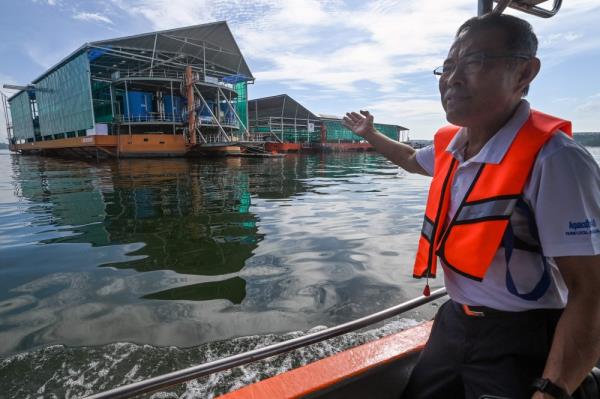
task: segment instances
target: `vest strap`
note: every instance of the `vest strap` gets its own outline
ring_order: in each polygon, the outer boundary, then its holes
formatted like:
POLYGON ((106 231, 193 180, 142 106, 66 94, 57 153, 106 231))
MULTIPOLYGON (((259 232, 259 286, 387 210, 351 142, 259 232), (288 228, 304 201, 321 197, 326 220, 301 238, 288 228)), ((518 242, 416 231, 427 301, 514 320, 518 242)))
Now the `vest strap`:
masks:
MULTIPOLYGON (((535 301, 544 296, 550 286, 551 282, 549 266, 546 258, 541 250, 541 245, 539 251, 543 266, 543 270, 541 278, 532 290, 526 293, 519 293, 514 282, 510 269, 510 262, 514 245, 515 236, 510 222, 507 227, 501 243, 505 250, 506 272, 506 286, 508 291, 512 294, 524 300, 531 301, 535 301)), ((536 226, 535 217, 532 211, 529 207, 522 199, 518 199, 516 206, 520 209, 524 211, 527 217, 530 232, 539 243, 539 233, 536 226)))

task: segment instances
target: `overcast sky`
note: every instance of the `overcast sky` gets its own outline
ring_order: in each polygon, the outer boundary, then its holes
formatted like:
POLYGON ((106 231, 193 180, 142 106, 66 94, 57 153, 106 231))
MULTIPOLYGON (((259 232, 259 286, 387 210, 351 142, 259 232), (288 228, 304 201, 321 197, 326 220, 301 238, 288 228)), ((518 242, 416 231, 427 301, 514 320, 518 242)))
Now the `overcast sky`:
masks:
MULTIPOLYGON (((476 13, 477 0, 327 1, 237 0, 0 0, 0 37, 0 83, 28 83, 58 61, 86 42, 222 20, 227 21, 256 79, 249 89, 249 98, 287 93, 314 112, 341 115, 347 110, 370 109, 377 121, 402 125, 410 128, 412 138, 431 138, 436 129, 445 122, 432 70, 442 62, 458 25, 476 13)), ((560 14, 548 20, 527 16, 541 40, 539 55, 542 60, 542 71, 532 86, 529 98, 535 108, 573 121, 575 131, 600 131, 600 2, 596 0, 566 0, 560 14)), ((0 120, 0 140, 5 141, 5 124, 0 120)))

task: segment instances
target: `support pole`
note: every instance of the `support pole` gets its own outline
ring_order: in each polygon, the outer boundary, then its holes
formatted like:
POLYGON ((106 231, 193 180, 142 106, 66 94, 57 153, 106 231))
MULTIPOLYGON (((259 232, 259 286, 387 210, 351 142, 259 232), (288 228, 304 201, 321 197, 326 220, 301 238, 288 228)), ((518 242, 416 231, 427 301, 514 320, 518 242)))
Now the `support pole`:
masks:
POLYGON ((206 48, 206 44, 207 43, 203 42, 203 47, 202 45, 203 53, 203 72, 204 82, 206 82, 206 51, 205 53, 206 48))
POLYGON ((115 117, 114 98, 113 85, 112 81, 109 85, 109 89, 111 105, 111 115, 114 122, 115 117))
POLYGON ((237 113, 231 102, 232 101, 228 101, 226 96, 222 90, 220 89, 222 88, 217 88, 223 97, 225 97, 230 110, 231 110, 234 115, 240 124, 242 126, 245 128, 244 130, 246 134, 249 134, 247 124, 245 127, 241 119, 237 113))
POLYGON ((221 125, 221 104, 220 91, 218 87, 217 88, 217 92, 216 111, 215 109, 216 113, 217 124, 221 125))
POLYGON ((170 93, 171 103, 172 119, 173 123, 172 128, 172 134, 175 135, 176 131, 175 125, 176 121, 175 116, 174 102, 173 91, 173 82, 174 81, 170 80, 170 93))
POLYGON ((280 121, 281 131, 280 141, 283 142, 284 140, 284 129, 283 118, 285 110, 286 98, 284 95, 283 101, 281 113, 281 117, 280 121))
MULTIPOLYGON (((299 104, 297 102, 296 105, 294 119, 294 129, 295 143, 299 142, 298 141, 297 121, 298 108, 299 104)), ((308 124, 307 126, 307 131, 308 129, 308 124)))
POLYGON ((512 0, 497 0, 497 4, 498 3, 494 9, 493 12, 497 14, 502 14, 507 7, 511 4, 512 0))
POLYGON ((478 0, 478 16, 480 16, 488 13, 492 11, 493 7, 493 0, 478 0))
POLYGON ((227 134, 223 127, 218 120, 215 114, 209 106, 207 102, 202 95, 198 89, 199 88, 195 88, 196 92, 196 93, 201 101, 207 108, 210 113, 213 120, 215 120, 220 132, 223 137, 225 137, 226 142, 230 142, 231 140, 229 136, 227 134))
POLYGON ((185 70, 186 74, 186 87, 188 106, 188 130, 190 137, 190 142, 192 145, 196 145, 196 134, 195 130, 196 118, 195 110, 194 89, 193 75, 192 71, 192 67, 188 65, 185 70))
POLYGON ((131 128, 131 117, 129 104, 128 89, 127 80, 125 80, 125 96, 126 108, 128 124, 128 130, 130 137, 132 133, 131 128))
POLYGON ((153 76, 153 67, 156 53, 156 49, 157 43, 158 34, 156 33, 155 35, 153 49, 152 58, 150 68, 150 76, 153 76))
MULTIPOLYGON (((112 122, 111 129, 114 134, 115 118, 115 111, 114 104, 115 100, 114 99, 113 85, 112 81, 109 85, 110 98, 111 104, 111 108, 112 122)), ((119 123, 117 130, 117 159, 120 159, 120 125, 119 123)))

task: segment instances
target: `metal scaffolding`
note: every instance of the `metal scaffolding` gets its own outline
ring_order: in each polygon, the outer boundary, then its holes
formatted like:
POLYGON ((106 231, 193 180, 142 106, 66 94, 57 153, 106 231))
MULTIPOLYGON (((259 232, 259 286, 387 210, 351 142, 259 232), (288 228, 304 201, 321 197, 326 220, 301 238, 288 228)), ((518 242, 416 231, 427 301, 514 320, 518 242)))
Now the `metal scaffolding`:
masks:
MULTIPOLYGON (((94 42, 86 44, 47 71, 30 85, 35 95, 34 100, 39 110, 42 139, 47 140, 83 135, 106 134, 112 135, 161 133, 184 135, 189 144, 226 143, 249 140, 247 114, 247 84, 255 81, 226 22, 206 24, 94 42), (192 97, 186 91, 186 68, 191 70, 193 78, 192 97), (195 122, 189 126, 190 118, 195 122), (42 91, 43 86, 51 89, 42 91)), ((25 141, 36 140, 28 129, 15 129, 16 136, 25 141)), ((10 98, 8 102, 19 102, 17 95, 10 98)))

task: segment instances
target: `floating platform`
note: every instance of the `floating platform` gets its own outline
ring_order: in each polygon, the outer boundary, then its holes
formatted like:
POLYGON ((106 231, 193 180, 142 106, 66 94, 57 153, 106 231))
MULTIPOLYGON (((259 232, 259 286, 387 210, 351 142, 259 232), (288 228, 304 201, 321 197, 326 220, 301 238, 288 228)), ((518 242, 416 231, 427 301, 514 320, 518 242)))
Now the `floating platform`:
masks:
POLYGON ((368 143, 310 143, 246 142, 189 144, 181 135, 147 133, 149 134, 103 135, 94 135, 25 143, 11 146, 11 150, 25 154, 35 154, 90 158, 139 158, 172 157, 239 156, 270 157, 280 157, 287 153, 338 152, 355 152, 370 151, 374 148, 368 143), (249 144, 261 149, 254 151, 248 151, 249 144))
POLYGON ((287 143, 267 142, 265 145, 265 151, 270 152, 280 153, 297 152, 301 152, 303 147, 301 143, 287 143))
POLYGON ((242 151, 240 145, 224 144, 204 144, 190 145, 182 135, 158 134, 135 134, 131 135, 95 135, 42 141, 12 145, 11 150, 25 154, 35 154, 65 156, 85 158, 139 158, 201 156, 219 156, 240 155, 242 151))

